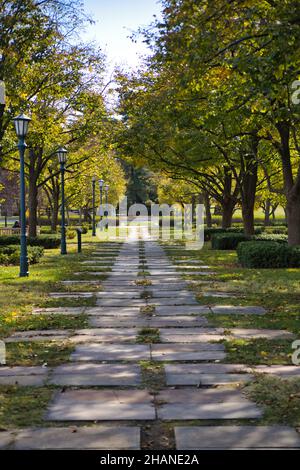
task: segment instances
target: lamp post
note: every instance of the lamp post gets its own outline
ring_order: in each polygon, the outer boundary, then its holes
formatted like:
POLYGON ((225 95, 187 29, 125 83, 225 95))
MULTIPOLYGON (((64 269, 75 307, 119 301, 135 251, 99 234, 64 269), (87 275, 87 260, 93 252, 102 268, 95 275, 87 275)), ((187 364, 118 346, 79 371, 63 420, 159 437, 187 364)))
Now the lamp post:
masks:
POLYGON ((31 119, 23 113, 13 119, 14 124, 16 133, 18 138, 18 145, 20 157, 20 223, 21 227, 20 244, 21 253, 20 256, 20 277, 26 277, 29 275, 28 268, 27 244, 26 227, 26 219, 25 196, 25 171, 24 158, 26 146, 25 140, 28 130, 31 119))
POLYGON ((96 180, 96 176, 93 176, 92 179, 92 207, 93 205, 92 214, 92 236, 96 236, 96 228, 95 211, 95 192, 96 180))
POLYGON ((65 170, 65 166, 67 159, 67 150, 62 147, 58 149, 57 154, 60 165, 61 177, 61 252, 62 256, 67 254, 66 239, 65 216, 65 194, 64 187, 65 183, 64 178, 65 170))

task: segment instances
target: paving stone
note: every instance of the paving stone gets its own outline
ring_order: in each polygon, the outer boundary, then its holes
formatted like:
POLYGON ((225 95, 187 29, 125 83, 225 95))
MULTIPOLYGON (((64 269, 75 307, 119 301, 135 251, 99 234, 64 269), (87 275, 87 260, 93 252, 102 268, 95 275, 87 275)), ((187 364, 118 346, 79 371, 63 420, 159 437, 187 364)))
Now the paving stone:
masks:
POLYGON ((207 291, 200 294, 204 297, 208 297, 225 298, 232 298, 236 297, 234 294, 230 293, 215 291, 207 291))
POLYGON ((179 315, 200 314, 207 314, 211 311, 210 310, 208 306, 197 305, 193 306, 186 306, 182 305, 184 306, 158 306, 155 310, 156 315, 179 315))
POLYGON ((205 363, 196 364, 192 363, 190 364, 178 364, 166 365, 166 371, 174 373, 179 374, 183 372, 187 374, 202 374, 211 373, 218 374, 235 373, 246 372, 250 368, 242 364, 205 363))
POLYGON ((184 343, 205 342, 220 341, 225 339, 224 335, 205 334, 193 335, 192 337, 189 335, 180 335, 176 334, 174 335, 166 333, 164 334, 160 333, 160 340, 165 343, 184 343))
POLYGON ((172 328, 161 328, 160 331, 161 334, 179 335, 191 335, 189 336, 196 335, 204 334, 211 335, 220 334, 224 334, 224 329, 222 328, 212 327, 202 328, 204 327, 188 328, 183 328, 185 327, 178 328, 174 328, 170 327, 172 328))
POLYGON ((49 296, 53 298, 92 298, 95 294, 92 292, 60 292, 58 293, 49 293, 49 296))
POLYGON ((55 308, 37 308, 33 309, 32 313, 36 315, 46 315, 50 314, 67 315, 80 315, 84 313, 85 309, 85 307, 59 307, 55 308))
POLYGON ((202 261, 201 260, 189 259, 178 259, 173 261, 175 262, 173 263, 178 264, 183 264, 188 263, 190 264, 201 265, 202 261))
POLYGON ((15 436, 13 432, 5 431, 0 431, 0 450, 3 450, 7 448, 14 440, 15 436))
POLYGON ((89 284, 96 285, 100 283, 98 281, 88 280, 63 280, 65 281, 60 281, 61 284, 66 285, 70 285, 85 284, 89 284))
POLYGON ((203 364, 166 364, 165 368, 167 385, 216 385, 240 383, 251 381, 254 377, 252 375, 244 373, 237 373, 243 371, 243 368, 239 365, 205 363, 203 364))
POLYGON ((100 272, 98 271, 86 271, 82 270, 84 271, 76 272, 72 273, 77 276, 97 276, 99 277, 107 275, 105 271, 100 272))
POLYGON ((293 338, 295 335, 289 331, 283 330, 256 329, 248 329, 236 328, 232 328, 230 331, 230 336, 232 336, 236 338, 243 338, 247 339, 264 338, 272 339, 283 338, 293 338))
POLYGON ((75 350, 71 355, 70 359, 74 361, 117 361, 115 360, 124 361, 131 361, 150 360, 150 346, 148 345, 135 344, 131 345, 121 344, 110 344, 106 345, 96 344, 91 344, 85 345, 77 346, 75 350))
POLYGON ((262 307, 254 306, 241 306, 219 305, 215 305, 217 306, 212 306, 211 309, 213 314, 222 314, 226 315, 228 314, 249 315, 247 314, 256 315, 262 315, 266 313, 266 309, 262 307))
POLYGON ((170 306, 178 306, 197 305, 198 307, 199 303, 193 298, 184 298, 179 297, 175 298, 158 298, 160 299, 155 298, 151 298, 147 301, 153 305, 156 305, 157 307, 170 306))
POLYGON ((217 403, 210 403, 202 404, 190 403, 180 402, 182 403, 169 404, 165 405, 158 409, 158 418, 164 420, 173 420, 216 419, 220 419, 224 420, 229 419, 254 419, 262 417, 262 411, 254 404, 250 402, 244 403, 217 403))
POLYGON ((149 319, 151 327, 157 328, 172 327, 202 327, 207 325, 209 323, 205 317, 189 315, 190 316, 180 316, 178 315, 174 317, 168 316, 163 317, 163 316, 158 317, 154 315, 149 319))
POLYGON ((177 282, 166 282, 162 279, 161 281, 157 280, 151 279, 151 285, 146 287, 148 288, 146 289, 153 289, 153 290, 159 286, 159 290, 162 291, 172 291, 177 290, 178 293, 182 289, 186 289, 187 287, 187 283, 183 281, 177 282))
POLYGON ((120 317, 125 316, 135 316, 140 313, 140 308, 138 307, 90 307, 86 309, 85 313, 88 315, 95 315, 100 316, 98 315, 107 316, 116 316, 120 317))
MULTIPOLYGON (((192 276, 208 276, 215 275, 218 273, 211 271, 199 271, 187 272, 187 271, 181 274, 185 276, 183 277, 192 276)), ((200 267, 203 268, 203 266, 200 267)))
POLYGON ((53 402, 49 407, 46 419, 54 421, 84 421, 107 420, 113 421, 128 420, 155 420, 155 410, 152 402, 153 398, 147 391, 141 390, 121 390, 115 389, 113 390, 74 390, 56 394, 53 402))
POLYGON ((47 368, 39 366, 33 367, 0 367, 0 385, 10 385, 31 386, 42 386, 46 380, 48 372, 47 368))
POLYGON ((104 342, 108 343, 129 342, 135 342, 138 330, 133 328, 94 328, 90 329, 77 330, 75 335, 68 340, 73 343, 92 342, 104 342))
POLYGON ((169 298, 188 299, 195 299, 195 295, 190 291, 186 290, 166 290, 160 289, 156 287, 151 288, 151 286, 150 286, 146 288, 146 291, 150 291, 152 294, 154 299, 155 298, 169 298))
POLYGON ((146 315, 145 315, 138 317, 130 316, 124 317, 113 317, 91 316, 89 319, 89 324, 91 327, 102 328, 122 328, 126 327, 131 328, 140 328, 150 326, 150 318, 146 318, 146 315))
POLYGON ((159 402, 171 404, 175 404, 180 403, 200 405, 214 403, 212 404, 233 403, 249 403, 249 401, 241 390, 227 387, 215 388, 197 388, 193 387, 193 388, 164 389, 160 391, 157 396, 159 402))
POLYGON ((113 292, 111 290, 107 290, 105 291, 101 291, 96 294, 97 298, 106 299, 113 299, 111 298, 118 299, 141 299, 141 291, 137 290, 133 291, 127 291, 117 290, 113 292))
POLYGON ((132 364, 101 364, 85 363, 83 364, 72 364, 62 365, 54 368, 53 373, 50 379, 50 384, 72 386, 133 386, 139 385, 141 381, 140 370, 139 366, 132 364))
POLYGON ((217 449, 219 450, 226 449, 230 450, 235 449, 275 449, 300 448, 300 438, 298 433, 292 428, 281 426, 195 426, 191 427, 184 426, 175 428, 176 450, 202 450, 217 449))
POLYGON ((112 299, 98 299, 96 303, 97 306, 104 307, 142 307, 146 306, 146 301, 143 299, 130 299, 126 298, 122 299, 116 299, 110 298, 112 299))
POLYGON ((172 344, 168 345, 162 344, 152 344, 151 349, 152 359, 156 361, 203 361, 220 360, 224 359, 226 355, 224 351, 224 346, 220 344, 198 343, 191 343, 187 344, 172 344))
POLYGON ((30 330, 26 331, 17 332, 13 333, 10 337, 4 339, 6 343, 19 342, 42 341, 58 341, 63 340, 67 338, 71 335, 71 330, 30 330))
POLYGON ((201 374, 197 375, 193 374, 183 374, 167 374, 166 379, 167 384, 172 386, 177 385, 193 385, 200 386, 217 385, 236 384, 240 384, 252 381, 254 377, 249 374, 201 374))
MULTIPOLYGON (((253 367, 253 370, 255 370, 255 372, 273 374, 278 376, 284 379, 293 378, 299 378, 300 376, 300 367, 298 366, 277 365, 273 365, 269 366, 258 365, 253 367)), ((248 370, 251 371, 251 367, 249 367, 248 370)))
POLYGON ((36 450, 55 449, 86 450, 136 450, 140 449, 140 427, 123 427, 103 426, 81 427, 72 426, 63 428, 31 428, 18 431, 16 440, 13 449, 18 450, 36 450))

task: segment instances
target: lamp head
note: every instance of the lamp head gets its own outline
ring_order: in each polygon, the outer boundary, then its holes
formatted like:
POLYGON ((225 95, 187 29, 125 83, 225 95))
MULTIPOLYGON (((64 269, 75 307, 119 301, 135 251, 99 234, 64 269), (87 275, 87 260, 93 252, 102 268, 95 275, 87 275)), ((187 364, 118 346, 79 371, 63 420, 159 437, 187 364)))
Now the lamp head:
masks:
POLYGON ((64 147, 60 147, 57 151, 57 156, 60 164, 65 164, 67 160, 67 151, 64 147))
POLYGON ((27 134, 29 126, 29 124, 31 120, 28 116, 23 113, 12 119, 13 120, 15 129, 18 138, 25 138, 27 134))

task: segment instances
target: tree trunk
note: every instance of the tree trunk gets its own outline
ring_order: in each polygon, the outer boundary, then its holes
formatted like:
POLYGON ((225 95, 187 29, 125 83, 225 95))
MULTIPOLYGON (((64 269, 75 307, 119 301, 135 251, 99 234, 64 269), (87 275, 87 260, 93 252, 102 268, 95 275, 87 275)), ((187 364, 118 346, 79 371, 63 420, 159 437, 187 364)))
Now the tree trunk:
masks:
POLYGON ((57 230, 58 221, 59 207, 59 203, 58 199, 54 198, 52 202, 52 206, 51 221, 51 230, 54 234, 57 230))
POLYGON ((37 219, 38 197, 38 187, 37 189, 35 178, 30 177, 29 180, 29 237, 36 237, 37 235, 37 223, 38 219, 37 219))
POLYGON ((270 218, 271 206, 271 202, 269 198, 265 201, 265 206, 264 213, 265 217, 264 218, 264 226, 269 226, 270 224, 270 218))
POLYGON ((204 195, 204 201, 206 220, 206 224, 208 228, 212 227, 212 216, 211 211, 210 200, 208 192, 204 192, 203 197, 204 195))
POLYGON ((228 202, 228 200, 222 204, 222 228, 226 229, 231 227, 233 214, 236 203, 236 201, 230 200, 228 202))
POLYGON ((300 194, 296 194, 298 195, 293 195, 289 198, 287 203, 286 210, 288 229, 288 242, 290 246, 300 245, 300 194))
POLYGON ((243 219, 244 231, 246 235, 254 235, 255 231, 254 226, 254 209, 256 192, 257 182, 257 163, 250 163, 247 170, 246 174, 244 176, 242 184, 243 186, 241 193, 242 213, 243 219))
POLYGON ((300 175, 299 170, 296 177, 293 175, 290 151, 290 123, 286 121, 282 121, 277 123, 276 127, 280 135, 281 142, 280 149, 284 182, 284 188, 287 201, 286 208, 288 231, 288 242, 290 246, 300 245, 300 175))

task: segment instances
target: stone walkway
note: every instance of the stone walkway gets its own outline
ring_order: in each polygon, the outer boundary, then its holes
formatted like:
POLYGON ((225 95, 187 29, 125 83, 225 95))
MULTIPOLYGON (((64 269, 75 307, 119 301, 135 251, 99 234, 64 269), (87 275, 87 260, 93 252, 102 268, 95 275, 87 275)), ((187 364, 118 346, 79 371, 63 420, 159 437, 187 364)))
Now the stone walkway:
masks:
MULTIPOLYGON (((1 367, 0 372, 0 384, 37 385, 53 385, 57 387, 44 419, 51 427, 0 432, 0 448, 31 449, 51 448, 112 449, 165 448, 190 449, 259 448, 300 448, 300 437, 294 429, 280 426, 259 426, 264 411, 245 397, 239 385, 253 380, 253 372, 271 373, 286 377, 300 375, 299 368, 286 366, 258 367, 221 363, 225 358, 224 345, 213 342, 226 338, 288 337, 290 333, 278 330, 255 330, 235 328, 228 333, 222 328, 209 328, 205 313, 242 315, 247 314, 264 315, 265 311, 262 307, 200 306, 188 285, 188 273, 204 276, 211 275, 209 266, 194 266, 194 261, 179 260, 173 265, 159 244, 150 240, 146 231, 141 229, 141 240, 134 236, 119 249, 109 243, 93 253, 93 258, 82 263, 82 269, 78 275, 109 275, 102 283, 102 291, 97 293, 96 307, 36 309, 33 314, 88 314, 89 327, 81 330, 59 330, 20 332, 14 334, 6 341, 38 341, 67 339, 76 345, 68 363, 53 368, 41 367, 1 367), (232 425, 232 420, 245 420, 245 425, 232 425), (162 423, 175 421, 175 425, 167 428, 162 423), (200 420, 212 420, 208 425, 200 420)), ((85 281, 64 281, 65 284, 78 284, 79 292, 70 294, 52 293, 53 298, 88 297, 95 293, 80 292, 80 283, 85 281)))

